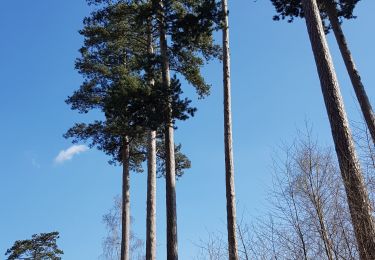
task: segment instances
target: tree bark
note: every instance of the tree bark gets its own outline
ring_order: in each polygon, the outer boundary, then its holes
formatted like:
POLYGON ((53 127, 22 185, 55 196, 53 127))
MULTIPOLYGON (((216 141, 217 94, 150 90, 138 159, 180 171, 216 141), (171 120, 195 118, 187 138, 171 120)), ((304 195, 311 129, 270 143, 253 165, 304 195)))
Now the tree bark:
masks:
POLYGON ((129 260, 130 228, 130 179, 129 156, 129 142, 127 137, 124 137, 122 153, 123 172, 122 195, 122 212, 121 216, 122 226, 121 249, 121 260, 129 260))
POLYGON ((146 243, 146 260, 152 260, 156 259, 156 131, 149 131, 148 138, 148 162, 147 160, 148 168, 147 191, 147 210, 146 243))
MULTIPOLYGON (((147 209, 146 232, 146 260, 156 260, 156 131, 150 129, 148 135, 147 162, 148 167, 147 190, 147 209)), ((148 54, 152 56, 154 52, 153 47, 151 21, 149 21, 148 30, 148 54)), ((155 86, 154 85, 154 81, 151 75, 152 73, 150 68, 148 72, 150 78, 149 79, 151 87, 155 86)))
POLYGON ((355 64, 354 60, 348 47, 346 39, 338 19, 337 11, 336 7, 334 3, 330 1, 326 1, 326 10, 337 42, 342 56, 347 70, 351 80, 355 93, 360 105, 361 110, 367 125, 372 138, 373 143, 375 144, 375 118, 373 110, 360 76, 355 64))
POLYGON ((342 98, 332 60, 324 33, 319 11, 316 0, 302 0, 307 27, 320 81, 325 104, 331 127, 332 134, 348 201, 351 216, 359 249, 361 259, 375 259, 375 229, 372 216, 367 189, 366 189, 360 167, 357 157, 342 98))
MULTIPOLYGON (((170 100, 168 100, 168 106, 166 110, 165 135, 166 162, 166 199, 167 221, 167 260, 178 260, 177 222, 176 197, 175 168, 174 134, 174 128, 172 118, 172 109, 170 100)), ((160 49, 162 61, 162 79, 164 88, 169 89, 171 84, 170 73, 167 38, 167 25, 165 19, 165 12, 163 0, 158 0, 159 16, 160 49)))
POLYGON ((238 256, 236 232, 236 207, 235 194, 234 171, 232 137, 232 129, 231 106, 231 93, 230 70, 230 59, 229 36, 229 32, 228 9, 227 0, 222 0, 222 8, 224 16, 223 27, 223 72, 224 94, 224 133, 225 155, 226 192, 227 210, 227 222, 228 242, 229 260, 237 260, 238 256))

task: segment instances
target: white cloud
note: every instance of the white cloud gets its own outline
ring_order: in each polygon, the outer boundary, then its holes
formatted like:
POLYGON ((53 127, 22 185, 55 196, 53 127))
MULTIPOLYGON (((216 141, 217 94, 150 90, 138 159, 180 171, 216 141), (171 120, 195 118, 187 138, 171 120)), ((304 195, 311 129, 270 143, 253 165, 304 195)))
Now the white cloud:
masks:
POLYGON ((73 158, 74 155, 84 152, 88 150, 88 147, 85 145, 74 145, 65 150, 60 151, 56 158, 54 159, 55 163, 62 163, 73 158))

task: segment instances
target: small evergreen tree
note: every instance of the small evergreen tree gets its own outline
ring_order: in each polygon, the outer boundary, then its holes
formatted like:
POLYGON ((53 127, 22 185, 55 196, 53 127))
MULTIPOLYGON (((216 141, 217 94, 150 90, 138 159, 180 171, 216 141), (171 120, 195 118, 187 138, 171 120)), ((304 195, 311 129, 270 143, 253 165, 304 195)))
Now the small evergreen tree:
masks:
POLYGON ((20 240, 16 241, 12 247, 6 251, 7 260, 27 259, 44 260, 61 260, 61 255, 64 254, 62 250, 58 248, 57 244, 57 240, 59 237, 59 232, 52 232, 48 233, 34 234, 31 239, 24 240, 20 240))

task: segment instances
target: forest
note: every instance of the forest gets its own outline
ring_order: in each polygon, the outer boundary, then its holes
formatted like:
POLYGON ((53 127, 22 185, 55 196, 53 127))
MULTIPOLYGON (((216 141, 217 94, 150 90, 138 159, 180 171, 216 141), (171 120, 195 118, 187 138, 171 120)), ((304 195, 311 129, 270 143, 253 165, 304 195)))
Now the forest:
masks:
POLYGON ((359 0, 275 0, 263 1, 197 0, 72 0, 60 6, 56 3, 7 3, 9 13, 0 21, 8 40, 1 49, 4 99, 2 109, 4 117, 1 182, 3 212, 1 228, 0 249, 5 259, 89 259, 121 260, 190 259, 201 260, 296 259, 348 259, 375 260, 375 117, 372 106, 375 80, 373 70, 375 37, 369 33, 373 3, 359 0))

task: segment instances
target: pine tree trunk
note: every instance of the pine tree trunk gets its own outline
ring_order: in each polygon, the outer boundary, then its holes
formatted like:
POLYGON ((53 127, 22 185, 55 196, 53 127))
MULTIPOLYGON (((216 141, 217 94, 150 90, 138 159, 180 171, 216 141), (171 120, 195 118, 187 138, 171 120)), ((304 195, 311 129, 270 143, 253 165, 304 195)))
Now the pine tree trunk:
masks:
MULTIPOLYGON (((176 194, 175 171, 174 136, 174 128, 172 120, 172 112, 171 103, 169 99, 169 106, 166 113, 165 132, 166 166, 166 199, 167 221, 167 260, 178 260, 177 228, 176 194)), ((160 47, 162 62, 162 78, 163 84, 166 89, 169 89, 171 84, 169 63, 167 39, 166 34, 166 23, 164 18, 165 14, 163 0, 159 0, 159 15, 160 47)))
POLYGON ((356 68, 353 58, 347 44, 346 39, 338 19, 337 10, 335 4, 330 1, 327 1, 326 6, 326 10, 337 42, 347 70, 351 80, 356 96, 358 100, 365 120, 372 138, 374 145, 375 143, 375 118, 373 110, 365 89, 362 83, 361 78, 357 69, 356 68))
POLYGON ((147 190, 147 208, 146 245, 146 260, 156 260, 156 131, 149 131, 148 138, 148 162, 147 160, 148 167, 147 190))
POLYGON ((234 171, 232 139, 232 130, 231 107, 231 95, 230 72, 230 59, 229 36, 229 30, 228 11, 227 0, 222 0, 222 8, 224 13, 223 36, 223 70, 224 92, 224 132, 225 154, 225 163, 226 185, 227 214, 228 249, 229 251, 229 260, 237 260, 238 258, 236 230, 236 207, 235 194, 234 171))
MULTIPOLYGON (((147 209, 146 232, 146 260, 156 260, 156 131, 150 130, 148 134, 148 154, 147 161, 148 167, 147 190, 147 209)), ((153 46, 151 18, 148 24, 148 54, 153 55, 154 53, 153 46)), ((148 73, 151 88, 154 86, 154 80, 152 77, 152 72, 150 67, 148 73)))
POLYGON ((122 212, 121 216, 122 224, 121 251, 121 260, 129 260, 129 254, 130 232, 130 180, 129 157, 129 146, 128 139, 126 136, 124 139, 122 153, 123 159, 122 157, 123 163, 123 172, 122 195, 122 212))
POLYGON ((333 138, 341 172, 345 188, 352 220, 359 249, 361 259, 375 259, 375 230, 367 190, 365 186, 358 159, 356 153, 343 102, 328 46, 324 33, 319 11, 316 0, 302 0, 307 27, 313 52, 321 84, 322 91, 326 108, 330 123, 333 138))

